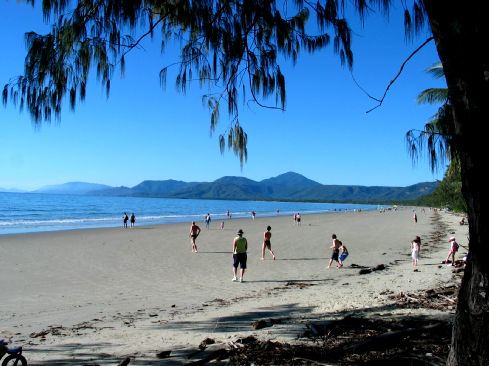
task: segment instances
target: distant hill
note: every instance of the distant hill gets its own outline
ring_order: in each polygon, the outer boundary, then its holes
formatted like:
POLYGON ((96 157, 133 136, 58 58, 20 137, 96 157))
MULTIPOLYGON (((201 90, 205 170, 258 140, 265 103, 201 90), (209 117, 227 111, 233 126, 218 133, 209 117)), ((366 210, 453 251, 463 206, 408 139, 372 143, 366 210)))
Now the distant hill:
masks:
POLYGON ((5 193, 24 193, 28 191, 14 188, 1 188, 0 186, 0 192, 5 193))
POLYGON ((115 187, 86 183, 67 183, 62 185, 46 187, 37 191, 44 193, 60 193, 83 194, 106 196, 129 196, 202 199, 269 200, 317 201, 330 202, 365 202, 380 203, 404 201, 409 201, 431 193, 437 187, 437 182, 430 182, 420 183, 406 187, 324 185, 293 172, 289 172, 275 177, 266 179, 258 182, 244 177, 225 176, 212 182, 188 182, 173 180, 166 180, 160 181, 150 180, 144 181, 133 187, 115 187))
POLYGON ((79 182, 69 182, 63 184, 46 186, 34 191, 34 193, 57 194, 67 194, 84 195, 96 191, 111 188, 113 188, 107 185, 79 182))
POLYGON ((268 200, 326 201, 359 202, 380 202, 409 201, 430 193, 435 189, 437 182, 420 183, 407 187, 359 186, 335 185, 323 185, 294 172, 289 172, 284 174, 258 182, 247 178, 228 176, 220 178, 212 182, 187 182, 171 180, 157 181, 144 181, 132 188, 114 188, 107 190, 102 190, 91 193, 101 195, 137 196, 158 197, 206 199, 268 200))

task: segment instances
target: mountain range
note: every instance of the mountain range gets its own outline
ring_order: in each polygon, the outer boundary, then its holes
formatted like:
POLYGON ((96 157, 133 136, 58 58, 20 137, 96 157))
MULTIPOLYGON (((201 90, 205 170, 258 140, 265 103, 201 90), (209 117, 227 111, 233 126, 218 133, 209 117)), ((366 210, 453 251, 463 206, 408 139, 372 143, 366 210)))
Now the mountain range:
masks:
POLYGON ((368 186, 350 185, 324 185, 293 172, 289 172, 272 178, 256 181, 242 177, 226 176, 211 182, 188 182, 173 180, 164 180, 160 181, 146 180, 133 187, 113 187, 105 185, 79 182, 73 182, 57 185, 44 187, 33 192, 36 193, 93 195, 102 196, 124 196, 205 199, 244 200, 281 200, 304 201, 343 202, 372 202, 379 203, 403 201, 408 201, 432 193, 438 182, 424 182, 405 187, 368 186))

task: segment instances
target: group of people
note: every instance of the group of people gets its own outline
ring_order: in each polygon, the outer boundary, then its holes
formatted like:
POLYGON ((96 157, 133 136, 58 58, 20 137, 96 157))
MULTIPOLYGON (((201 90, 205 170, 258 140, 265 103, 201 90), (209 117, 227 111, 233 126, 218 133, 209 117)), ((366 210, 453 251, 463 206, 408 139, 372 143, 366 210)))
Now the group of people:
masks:
MULTIPOLYGON (((455 266, 455 256, 458 251, 460 246, 457 242, 455 237, 451 236, 449 240, 450 247, 446 259, 442 263, 446 264, 449 266, 455 266)), ((421 238, 417 235, 411 242, 411 253, 413 269, 415 271, 417 271, 417 268, 421 246, 421 238)), ((465 260, 466 262, 468 255, 465 260)))
MULTIPOLYGON (((232 244, 233 262, 233 276, 232 281, 236 281, 243 282, 244 274, 247 267, 247 252, 248 246, 247 239, 243 236, 244 232, 241 228, 237 232, 232 244), (238 279, 238 266, 240 270, 239 277, 238 279)), ((338 263, 336 268, 340 268, 343 266, 343 262, 349 254, 345 245, 337 238, 336 234, 332 234, 333 245, 329 248, 333 249, 330 261, 328 267, 329 269, 334 259, 338 263)), ((265 256, 267 249, 274 261, 276 258, 275 254, 271 246, 272 228, 268 225, 265 232, 263 234, 263 241, 261 251, 261 260, 265 260, 265 256)), ((196 240, 201 231, 200 227, 193 221, 190 227, 189 237, 191 238, 192 250, 193 253, 198 253, 196 240)))
POLYGON ((126 212, 124 212, 123 217, 123 227, 126 228, 128 227, 128 221, 130 221, 130 226, 133 227, 134 227, 136 220, 135 214, 133 212, 130 217, 130 219, 126 212))
MULTIPOLYGON (((243 279, 247 264, 247 248, 248 250, 247 239, 243 235, 244 233, 242 229, 239 229, 236 236, 233 241, 232 247, 233 259, 233 281, 238 281, 238 266, 240 269, 240 273, 239 282, 243 282, 243 279)), ((275 261, 276 257, 271 247, 271 226, 267 226, 263 236, 262 255, 261 259, 264 260, 265 252, 266 248, 270 253, 275 261)), ((198 252, 196 240, 201 231, 200 227, 193 221, 190 227, 189 237, 191 238, 192 250, 193 254, 198 252)))
POLYGON ((331 257, 328 265, 328 269, 330 268, 333 261, 337 261, 337 268, 339 268, 343 267, 343 262, 347 257, 349 254, 348 250, 344 244, 338 239, 336 234, 332 234, 332 244, 330 248, 332 251, 331 257))
POLYGON ((295 225, 296 223, 299 227, 301 224, 301 217, 300 213, 295 213, 294 215, 294 219, 295 225))

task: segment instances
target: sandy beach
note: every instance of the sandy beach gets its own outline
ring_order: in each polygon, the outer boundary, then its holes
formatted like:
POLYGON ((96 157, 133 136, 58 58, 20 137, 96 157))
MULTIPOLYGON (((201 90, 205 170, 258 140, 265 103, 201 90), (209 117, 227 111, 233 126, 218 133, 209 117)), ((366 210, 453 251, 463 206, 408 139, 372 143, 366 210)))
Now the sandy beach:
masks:
MULTIPOLYGON (((188 235, 190 223, 128 228, 84 230, 5 236, 0 236, 0 337, 22 346, 30 365, 79 365, 84 363, 115 365, 127 356, 132 358, 131 365, 160 365, 181 364, 178 355, 198 346, 204 338, 211 337, 222 344, 250 334, 260 337, 291 342, 298 339, 308 320, 334 318, 339 311, 362 311, 379 307, 390 301, 385 294, 435 288, 454 281, 451 268, 440 264, 447 254, 449 236, 455 236, 461 245, 467 245, 468 226, 459 226, 457 215, 417 208, 418 223, 412 221, 412 208, 402 207, 396 211, 344 212, 303 216, 301 226, 295 225, 292 217, 280 217, 226 220, 222 231, 219 222, 213 221, 209 229, 199 222, 202 232, 197 241, 199 252, 193 255, 188 235), (248 241, 248 267, 244 283, 232 282, 231 244, 236 232, 240 227, 248 241), (332 232, 336 234, 351 252, 342 269, 328 268, 332 232), (272 247, 277 257, 275 262, 267 252, 265 261, 260 260, 263 233, 268 224, 272 227, 272 247), (412 272, 410 242, 418 234, 422 241, 419 272, 412 272), (254 330, 250 324, 257 319, 270 318, 294 319, 262 330, 254 330), (383 263, 387 269, 362 276, 352 264, 370 267, 383 263), (175 357, 160 360, 154 355, 170 349, 175 357)), ((465 251, 462 247, 458 255, 460 260, 465 251)))

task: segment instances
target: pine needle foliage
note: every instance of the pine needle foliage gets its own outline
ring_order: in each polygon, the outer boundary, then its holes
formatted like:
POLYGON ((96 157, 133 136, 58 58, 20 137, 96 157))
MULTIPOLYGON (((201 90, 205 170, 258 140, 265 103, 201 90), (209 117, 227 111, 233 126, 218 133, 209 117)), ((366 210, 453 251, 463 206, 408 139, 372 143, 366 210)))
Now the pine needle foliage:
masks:
MULTIPOLYGON (((205 96, 211 117, 210 130, 214 133, 221 115, 221 107, 226 108, 230 123, 218 140, 222 151, 226 145, 238 156, 242 165, 247 159, 247 137, 239 117, 240 101, 247 105, 247 95, 259 106, 284 110, 286 105, 286 80, 278 62, 283 59, 290 59, 295 63, 302 52, 315 52, 332 44, 342 63, 350 68, 354 65, 351 45, 351 31, 345 16, 347 6, 353 6, 362 22, 369 13, 379 11, 388 16, 390 6, 397 3, 390 0, 356 0, 351 3, 344 0, 321 0, 314 3, 302 0, 288 2, 268 0, 105 0, 42 0, 44 21, 52 23, 51 33, 43 34, 26 33, 27 54, 24 74, 4 86, 2 94, 3 104, 10 102, 27 109, 33 122, 38 125, 54 117, 59 120, 65 102, 74 110, 79 102, 85 100, 90 74, 94 72, 108 97, 116 69, 122 77, 128 61, 128 53, 139 48, 142 39, 153 38, 158 31, 161 39, 161 52, 171 42, 177 41, 182 44, 178 74, 175 79, 177 90, 185 94, 193 81, 198 81, 199 87, 215 90, 211 96, 205 96), (312 14, 316 20, 318 32, 312 34, 306 30, 312 14)), ((407 34, 412 34, 426 24, 421 0, 413 0, 411 9, 406 8, 405 23, 407 34)), ((162 86, 166 87, 168 68, 163 66, 158 77, 162 86)))

